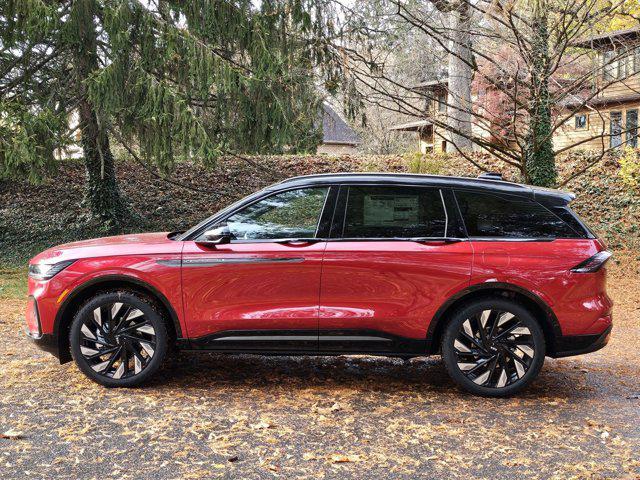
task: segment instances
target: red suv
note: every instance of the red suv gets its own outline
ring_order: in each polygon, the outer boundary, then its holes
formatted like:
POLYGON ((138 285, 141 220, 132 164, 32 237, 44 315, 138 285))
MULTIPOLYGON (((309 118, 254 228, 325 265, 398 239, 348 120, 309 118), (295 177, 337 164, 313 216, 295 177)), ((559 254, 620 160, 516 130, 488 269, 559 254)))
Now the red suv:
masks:
POLYGON ((185 232, 127 235, 77 242, 52 248, 33 258, 29 267, 29 300, 26 314, 29 337, 64 362, 74 359, 81 371, 104 386, 133 386, 142 383, 157 371, 170 348, 221 352, 296 355, 364 354, 406 357, 440 354, 453 380, 467 390, 481 395, 506 396, 523 388, 537 376, 546 356, 559 357, 591 352, 606 345, 612 328, 611 301, 606 292, 604 264, 611 254, 568 207, 572 194, 505 182, 492 174, 477 179, 401 174, 330 174, 292 178, 262 190, 221 211, 185 232))

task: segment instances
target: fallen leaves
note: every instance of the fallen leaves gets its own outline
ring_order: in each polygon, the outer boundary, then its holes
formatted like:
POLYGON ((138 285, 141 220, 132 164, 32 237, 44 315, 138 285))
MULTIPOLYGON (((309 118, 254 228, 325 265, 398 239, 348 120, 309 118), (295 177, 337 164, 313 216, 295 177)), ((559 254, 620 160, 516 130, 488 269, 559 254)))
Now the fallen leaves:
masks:
POLYGON ((262 430, 266 429, 275 428, 274 424, 268 421, 261 420, 261 421, 255 424, 250 425, 251 430, 262 430))
POLYGON ((547 361, 538 381, 524 394, 512 399, 488 399, 463 395, 452 386, 438 358, 405 363, 395 359, 360 357, 287 358, 186 354, 169 369, 161 371, 158 380, 143 389, 107 390, 87 381, 72 363, 63 365, 26 343, 21 330, 24 301, 0 302, 0 428, 13 438, 0 437, 0 479, 9 479, 26 470, 34 478, 91 478, 104 471, 104 478, 356 478, 535 478, 566 479, 639 478, 640 464, 638 460, 640 403, 634 398, 640 391, 637 352, 627 346, 640 344, 639 318, 633 293, 639 278, 627 274, 613 277, 610 289, 616 303, 616 327, 611 344, 600 352, 577 358, 547 361))
POLYGON ((335 454, 331 454, 329 458, 332 463, 347 463, 360 461, 360 457, 356 455, 335 454))
POLYGON ((17 440, 22 439, 23 437, 23 433, 19 431, 11 429, 1 433, 0 434, 0 439, 17 440))

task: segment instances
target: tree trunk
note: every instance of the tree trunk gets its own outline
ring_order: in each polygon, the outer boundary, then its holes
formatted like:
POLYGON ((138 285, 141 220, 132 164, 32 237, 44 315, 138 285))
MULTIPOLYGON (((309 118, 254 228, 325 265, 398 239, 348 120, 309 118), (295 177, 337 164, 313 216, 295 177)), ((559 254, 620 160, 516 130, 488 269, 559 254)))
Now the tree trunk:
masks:
POLYGON ((473 143, 470 139, 472 134, 471 89, 474 72, 473 66, 471 30, 471 14, 468 0, 460 0, 454 4, 449 14, 450 30, 453 39, 451 43, 451 52, 448 57, 448 118, 447 122, 450 128, 447 148, 448 152, 466 151, 472 148, 473 143))
POLYGON ((88 178, 86 195, 92 213, 102 221, 109 230, 119 230, 127 216, 127 211, 119 192, 115 170, 114 161, 111 151, 108 137, 98 122, 97 117, 89 101, 82 101, 79 108, 83 153, 88 178))
POLYGON ((88 96, 86 81, 93 72, 98 69, 98 61, 96 43, 96 30, 93 22, 96 6, 94 0, 78 0, 74 6, 78 29, 78 41, 76 47, 75 62, 76 85, 79 102, 78 109, 79 113, 81 140, 88 179, 86 196, 92 213, 104 223, 106 228, 113 231, 119 230, 127 217, 127 211, 118 188, 114 162, 106 129, 99 121, 99 117, 88 96))
POLYGON ((551 187, 555 185, 557 180, 557 174, 552 139, 552 121, 549 88, 549 56, 548 51, 549 45, 548 18, 546 0, 537 0, 535 7, 532 24, 533 30, 532 46, 531 84, 529 104, 529 121, 528 132, 525 140, 524 157, 523 161, 525 168, 524 181, 538 186, 551 187))

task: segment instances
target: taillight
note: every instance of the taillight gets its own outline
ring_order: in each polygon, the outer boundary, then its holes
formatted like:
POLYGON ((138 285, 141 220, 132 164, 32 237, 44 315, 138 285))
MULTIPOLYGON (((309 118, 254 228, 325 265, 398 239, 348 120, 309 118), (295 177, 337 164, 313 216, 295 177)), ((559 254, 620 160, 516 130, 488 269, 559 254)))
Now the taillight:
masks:
POLYGON ((612 253, 607 251, 601 251, 593 256, 577 265, 571 269, 572 272, 579 273, 590 273, 595 272, 601 269, 603 265, 607 262, 612 255, 612 253))

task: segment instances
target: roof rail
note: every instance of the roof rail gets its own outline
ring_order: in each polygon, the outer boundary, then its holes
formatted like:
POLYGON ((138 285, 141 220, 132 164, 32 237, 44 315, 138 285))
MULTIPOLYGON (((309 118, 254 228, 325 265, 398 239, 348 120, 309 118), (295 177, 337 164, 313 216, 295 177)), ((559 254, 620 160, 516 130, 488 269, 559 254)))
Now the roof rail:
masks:
POLYGON ((479 177, 476 178, 482 179, 493 180, 504 181, 504 180, 501 173, 497 172, 484 172, 477 176, 479 177))

